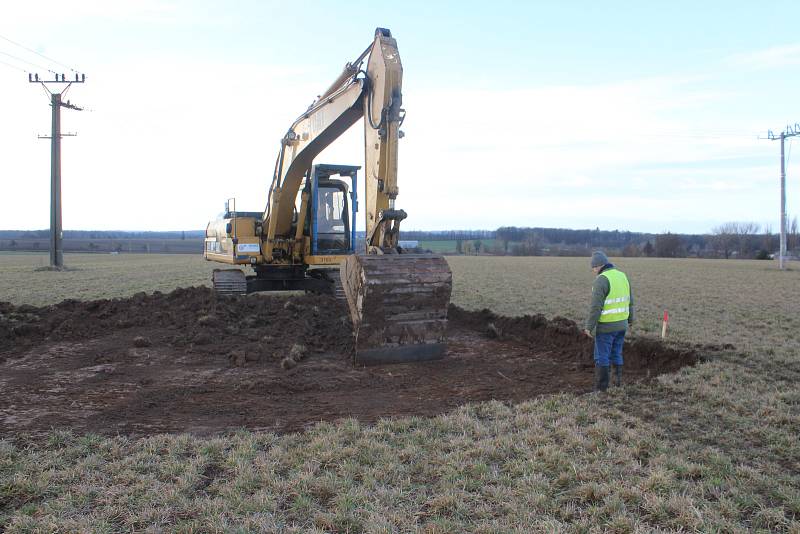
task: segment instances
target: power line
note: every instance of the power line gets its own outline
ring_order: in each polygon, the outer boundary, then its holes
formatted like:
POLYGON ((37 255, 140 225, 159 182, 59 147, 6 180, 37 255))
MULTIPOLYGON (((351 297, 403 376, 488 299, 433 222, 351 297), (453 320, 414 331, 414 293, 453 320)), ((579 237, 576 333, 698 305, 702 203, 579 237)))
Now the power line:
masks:
POLYGON ((47 68, 37 64, 18 57, 8 53, 0 51, 0 54, 7 56, 20 62, 26 64, 30 65, 37 68, 46 70, 51 73, 55 74, 55 72, 47 68))
POLYGON ((0 34, 0 38, 6 41, 27 51, 37 55, 55 64, 59 65, 72 71, 77 73, 78 71, 62 63, 40 53, 34 50, 12 40, 0 34))
POLYGON ((30 74, 30 72, 22 68, 0 60, 0 64, 4 65, 11 68, 30 74))

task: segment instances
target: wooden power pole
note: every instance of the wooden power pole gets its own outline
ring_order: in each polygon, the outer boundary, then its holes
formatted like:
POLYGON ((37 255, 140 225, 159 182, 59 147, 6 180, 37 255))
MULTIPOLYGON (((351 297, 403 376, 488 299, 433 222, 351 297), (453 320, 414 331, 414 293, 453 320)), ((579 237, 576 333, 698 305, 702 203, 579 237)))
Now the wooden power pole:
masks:
POLYGON ((73 83, 85 83, 85 75, 76 74, 74 80, 66 81, 64 74, 56 75, 54 80, 41 80, 38 75, 29 74, 29 83, 40 83, 50 97, 52 109, 52 131, 50 136, 40 136, 38 137, 51 139, 51 174, 50 217, 50 267, 54 269, 63 269, 63 240, 61 190, 61 137, 66 136, 73 136, 76 134, 61 134, 61 127, 60 112, 62 107, 79 111, 83 109, 71 104, 68 100, 63 102, 62 97, 73 83), (67 84, 61 92, 52 92, 47 88, 47 83, 54 84, 67 84))

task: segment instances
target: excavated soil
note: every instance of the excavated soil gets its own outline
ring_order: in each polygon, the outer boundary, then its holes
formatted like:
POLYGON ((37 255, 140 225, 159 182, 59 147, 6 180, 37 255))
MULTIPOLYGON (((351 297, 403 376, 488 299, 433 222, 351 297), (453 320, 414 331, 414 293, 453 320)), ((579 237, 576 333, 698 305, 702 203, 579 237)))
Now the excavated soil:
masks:
MULTIPOLYGON (((352 416, 366 423, 384 417, 437 414, 467 402, 491 400, 518 402, 551 392, 590 392, 592 379, 591 341, 581 336, 578 325, 562 317, 549 320, 543 316, 500 317, 487 310, 472 313, 451 305, 448 352, 442 361, 363 368, 353 367, 351 328, 345 304, 329 296, 278 296, 218 297, 208 288, 185 288, 170 293, 138 294, 130 298, 86 302, 70 300, 44 308, 0 304, 0 436, 44 433, 56 427, 103 434, 146 435, 165 432, 215 433, 242 428, 283 432, 297 431, 317 422, 352 416)), ((695 348, 672 348, 651 340, 635 339, 624 347, 626 382, 643 380, 696 363, 702 354, 695 348)))

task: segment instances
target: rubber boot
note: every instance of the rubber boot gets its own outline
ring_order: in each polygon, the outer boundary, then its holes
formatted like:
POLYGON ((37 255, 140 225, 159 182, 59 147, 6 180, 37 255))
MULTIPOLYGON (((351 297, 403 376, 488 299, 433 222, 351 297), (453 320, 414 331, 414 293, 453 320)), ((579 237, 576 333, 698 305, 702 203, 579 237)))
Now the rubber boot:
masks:
POLYGON ((618 365, 616 366, 611 366, 613 367, 614 375, 614 386, 617 387, 621 387, 622 383, 622 365, 618 365))
POLYGON ((595 366, 595 376, 594 391, 606 391, 609 384, 610 370, 608 366, 603 367, 599 366, 595 366))

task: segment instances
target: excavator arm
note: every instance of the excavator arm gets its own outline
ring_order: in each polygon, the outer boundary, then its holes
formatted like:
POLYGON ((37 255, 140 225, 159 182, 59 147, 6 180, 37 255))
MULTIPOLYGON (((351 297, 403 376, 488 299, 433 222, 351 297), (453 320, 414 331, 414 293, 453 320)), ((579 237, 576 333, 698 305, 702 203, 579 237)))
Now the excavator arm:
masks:
POLYGON ((402 66, 396 43, 388 30, 378 28, 370 51, 365 78, 366 92, 363 103, 365 142, 366 254, 349 256, 340 267, 340 274, 355 330, 356 346, 356 361, 364 364, 399 363, 442 358, 446 349, 446 324, 452 284, 452 274, 443 256, 428 254, 403 254, 399 246, 400 224, 407 212, 394 206, 398 193, 398 146, 405 112, 402 108, 402 66))
POLYGON ((396 43, 388 30, 378 28, 368 61, 366 79, 369 91, 364 103, 365 156, 366 230, 368 252, 392 251, 398 247, 399 224, 406 216, 404 211, 395 209, 395 200, 398 194, 398 147, 400 136, 400 129, 405 113, 402 107, 402 66, 396 43))

